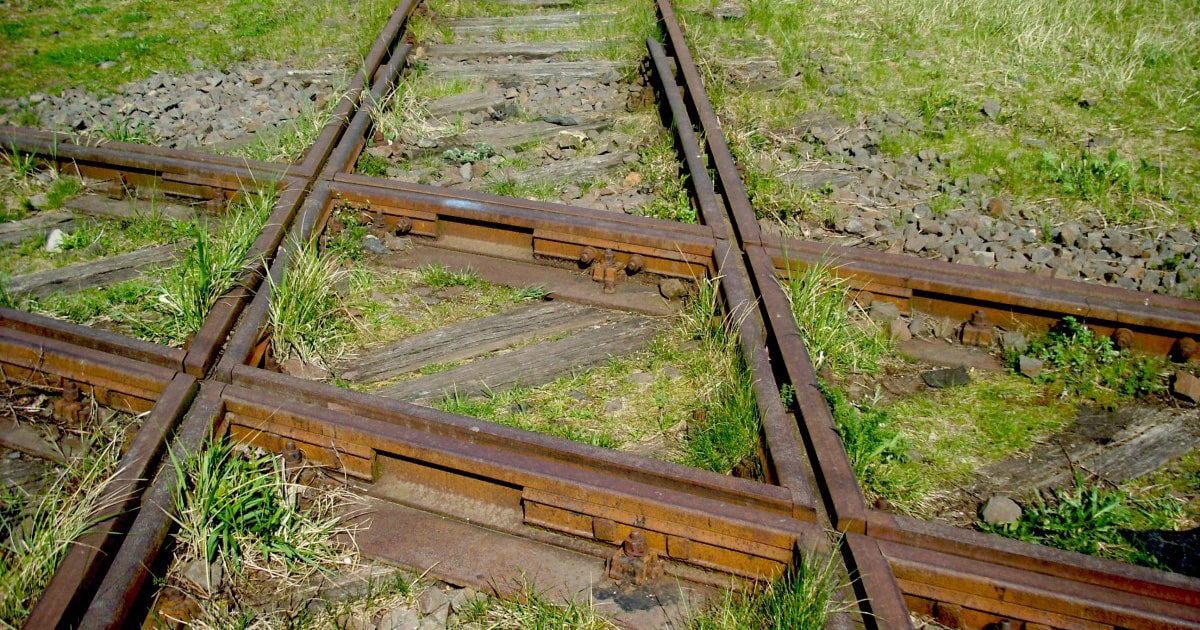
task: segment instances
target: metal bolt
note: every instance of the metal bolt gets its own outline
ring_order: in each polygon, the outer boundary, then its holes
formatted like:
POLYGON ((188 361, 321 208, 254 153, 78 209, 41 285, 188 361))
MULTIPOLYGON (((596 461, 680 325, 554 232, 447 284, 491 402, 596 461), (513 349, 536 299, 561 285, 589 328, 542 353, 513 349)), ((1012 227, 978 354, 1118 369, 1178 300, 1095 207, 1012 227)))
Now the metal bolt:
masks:
POLYGON ((282 454, 286 465, 291 466, 299 466, 304 456, 293 440, 288 440, 286 443, 282 454))
POLYGON ((1114 344, 1117 348, 1122 350, 1132 348, 1134 340, 1133 332, 1129 329, 1125 328, 1117 328, 1112 333, 1111 338, 1114 344))
POLYGON ((66 381, 63 385, 61 397, 63 401, 70 403, 80 402, 80 391, 77 384, 73 381, 66 381))
POLYGON ((595 262, 598 253, 596 249, 591 246, 587 246, 580 252, 579 261, 582 265, 590 265, 594 260, 595 262))
POLYGON ((1180 358, 1185 361, 1196 359, 1200 359, 1200 343, 1191 338, 1186 337, 1180 339, 1178 343, 1178 349, 1180 358))
POLYGON ((396 222, 395 234, 398 236, 403 236, 409 234, 413 228, 413 223, 410 218, 402 216, 397 219, 396 222))
POLYGON ((982 310, 975 310, 970 317, 970 323, 974 326, 985 326, 989 325, 988 317, 986 312, 982 310))
POLYGON ((645 262, 644 258, 641 255, 633 254, 626 265, 626 272, 631 275, 638 273, 644 268, 645 262))
POLYGON ((634 558, 644 557, 648 553, 647 543, 644 534, 639 530, 633 530, 623 544, 623 549, 624 553, 627 557, 634 558))

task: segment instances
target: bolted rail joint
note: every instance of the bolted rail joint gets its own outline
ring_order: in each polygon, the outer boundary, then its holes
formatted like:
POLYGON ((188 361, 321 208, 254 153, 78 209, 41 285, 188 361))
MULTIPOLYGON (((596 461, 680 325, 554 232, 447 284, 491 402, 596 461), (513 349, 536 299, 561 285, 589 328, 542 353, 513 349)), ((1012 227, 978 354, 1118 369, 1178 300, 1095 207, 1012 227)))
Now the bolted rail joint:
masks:
POLYGON ((642 585, 662 576, 662 566, 658 559, 658 554, 653 550, 649 549, 645 536, 640 530, 633 530, 622 544, 613 554, 608 561, 607 574, 609 578, 619 582, 631 582, 636 585, 642 585))

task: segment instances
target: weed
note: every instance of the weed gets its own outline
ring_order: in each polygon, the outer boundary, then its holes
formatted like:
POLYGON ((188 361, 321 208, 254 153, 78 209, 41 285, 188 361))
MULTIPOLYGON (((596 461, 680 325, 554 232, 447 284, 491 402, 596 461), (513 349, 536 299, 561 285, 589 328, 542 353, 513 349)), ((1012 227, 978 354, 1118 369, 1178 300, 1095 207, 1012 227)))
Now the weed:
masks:
MULTIPOLYGON (((6 626, 19 627, 75 540, 97 524, 95 513, 107 507, 102 493, 108 483, 116 477, 125 423, 108 422, 93 437, 85 434, 86 456, 70 461, 56 473, 54 479, 35 502, 20 489, 0 494, 0 553, 4 558, 4 570, 0 572, 0 622, 6 626)), ((107 500, 123 500, 122 496, 107 500)))
POLYGON ((448 149, 442 153, 442 159, 448 162, 460 164, 474 163, 491 157, 496 155, 496 151, 490 144, 484 143, 478 143, 472 149, 454 148, 448 149))
POLYGON ((553 603, 548 596, 538 592, 530 585, 525 584, 519 596, 512 599, 489 599, 469 609, 460 619, 469 626, 473 624, 493 630, 545 630, 558 629, 585 630, 615 630, 616 626, 599 614, 590 603, 579 602, 572 599, 562 604, 553 603))
POLYGON ((239 202, 230 206, 224 229, 218 236, 212 236, 205 228, 196 229, 194 245, 180 264, 164 271, 156 307, 166 316, 152 330, 155 338, 171 343, 180 343, 189 335, 199 330, 216 300, 235 285, 242 273, 250 263, 250 250, 272 210, 275 196, 273 192, 245 193, 239 202))
POLYGON ((290 263, 278 285, 268 276, 272 292, 269 316, 272 344, 276 360, 281 362, 294 355, 310 364, 333 348, 344 334, 339 329, 345 327, 346 320, 340 317, 343 307, 334 287, 345 272, 339 270, 337 254, 319 254, 315 245, 303 246, 295 245, 290 263))
POLYGON ((461 286, 467 288, 473 288, 480 287, 483 283, 478 273, 470 269, 458 272, 453 271, 438 263, 422 266, 418 271, 418 282, 434 289, 440 289, 455 286, 461 286))
POLYGON ((124 116, 118 116, 109 120, 106 124, 98 125, 94 122, 88 134, 108 141, 152 145, 156 142, 149 127, 143 121, 134 121, 124 116))
POLYGON ((1052 152, 1042 152, 1040 169, 1049 179, 1059 185, 1063 194, 1089 200, 1101 199, 1113 192, 1122 193, 1129 193, 1133 191, 1136 182, 1134 172, 1128 162, 1119 158, 1116 151, 1110 151, 1103 157, 1094 155, 1085 150, 1078 157, 1061 159, 1052 152))
MULTIPOLYGON (((1111 339, 1101 337, 1071 316, 1066 316, 1043 337, 1031 341, 1025 354, 1043 360, 1046 369, 1036 378, 1036 382, 1061 384, 1064 394, 1072 393, 1105 403, 1158 394, 1164 390, 1162 371, 1166 362, 1162 358, 1137 355, 1116 349, 1111 339)), ((1016 367, 1020 356, 1014 353, 1009 356, 1011 366, 1016 367)))
POLYGON ((1132 563, 1161 568, 1157 561, 1131 543, 1125 531, 1168 526, 1182 514, 1181 502, 1171 497, 1155 500, 1138 501, 1120 489, 1109 489, 1087 482, 1077 473, 1073 489, 1052 489, 1045 498, 1040 495, 1024 507, 1021 519, 1017 522, 997 525, 978 523, 980 529, 1013 538, 1075 552, 1106 557, 1132 563))
POLYGON ((6 167, 10 172, 9 179, 15 182, 22 182, 34 175, 37 170, 37 161, 35 155, 31 153, 23 155, 18 151, 13 148, 6 152, 0 151, 0 157, 3 157, 6 167))
POLYGON ((787 629, 816 630, 825 628, 829 616, 845 606, 836 599, 839 586, 837 553, 823 558, 809 553, 776 580, 755 591, 748 593, 734 593, 731 589, 720 602, 690 619, 687 626, 691 630, 782 630, 787 629))
POLYGON ((843 279, 836 278, 830 265, 825 261, 796 272, 789 268, 783 286, 788 297, 791 309, 816 369, 828 366, 834 373, 874 371, 877 367, 879 359, 889 353, 893 345, 885 332, 871 320, 855 321, 847 304, 849 300, 849 288, 843 279))
POLYGON ((387 175, 387 170, 391 165, 387 159, 380 157, 364 151, 357 160, 355 168, 356 172, 363 175, 373 177, 383 177, 387 175))
POLYGON ((326 229, 333 233, 326 243, 326 252, 333 253, 347 261, 354 261, 361 260, 363 256, 363 241, 368 232, 367 222, 360 220, 360 213, 352 208, 345 207, 336 210, 330 223, 332 227, 326 229))
POLYGON ((718 282, 702 281, 697 292, 681 316, 683 328, 699 341, 705 352, 712 360, 711 369, 720 377, 720 383, 689 430, 683 463, 695 467, 725 473, 744 460, 755 455, 761 426, 752 374, 745 362, 735 333, 738 313, 719 317, 718 282))
POLYGON ((296 572, 306 572, 336 563, 344 550, 334 537, 345 530, 335 512, 340 502, 332 495, 302 508, 299 502, 301 487, 289 482, 281 459, 270 455, 240 455, 226 436, 210 440, 207 448, 182 460, 171 454, 176 481, 174 503, 179 531, 177 538, 182 557, 200 559, 208 563, 221 562, 238 575, 249 568, 287 575, 296 572))
POLYGON ((890 465, 894 462, 906 462, 909 445, 895 420, 885 410, 873 405, 853 405, 843 391, 833 388, 822 388, 824 395, 829 404, 836 426, 856 476, 869 501, 879 496, 888 497, 901 496, 906 490, 903 477, 890 465))

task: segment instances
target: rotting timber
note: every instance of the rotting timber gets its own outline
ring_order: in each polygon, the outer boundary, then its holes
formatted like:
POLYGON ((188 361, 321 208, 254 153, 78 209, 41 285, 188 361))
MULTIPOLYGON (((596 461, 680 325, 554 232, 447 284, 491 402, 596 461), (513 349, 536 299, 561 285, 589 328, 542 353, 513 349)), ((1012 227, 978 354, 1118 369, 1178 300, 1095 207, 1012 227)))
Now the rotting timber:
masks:
MULTIPOLYGON (((383 101, 406 65, 405 26, 415 1, 398 6, 330 123, 299 164, 269 164, 117 143, 89 147, 69 137, 15 128, 0 128, 0 144, 112 182, 114 193, 150 187, 222 206, 249 182, 275 182, 283 194, 256 246, 266 262, 215 306, 201 332, 184 349, 172 349, 12 310, 0 311, 0 359, 7 382, 77 383, 111 406, 152 413, 126 458, 147 484, 134 484, 126 504, 143 508, 110 520, 74 547, 27 622, 27 626, 129 627, 145 612, 157 560, 171 532, 170 499, 175 478, 162 455, 169 446, 178 456, 200 449, 215 430, 340 470, 355 479, 377 515, 359 537, 363 552, 423 570, 450 582, 476 584, 505 595, 519 588, 517 566, 538 583, 568 595, 602 578, 606 559, 655 557, 658 568, 635 567, 635 582, 658 572, 700 590, 738 578, 770 579, 799 554, 829 552, 826 528, 845 533, 839 547, 859 609, 834 621, 886 628, 908 627, 910 611, 956 621, 962 627, 1200 627, 1200 581, 877 512, 864 502, 775 273, 832 257, 856 288, 909 309, 952 317, 986 335, 989 324, 1013 321, 1041 328, 1065 315, 1084 315, 1104 333, 1128 330, 1127 342, 1142 351, 1190 355, 1200 335, 1200 307, 1195 302, 938 263, 861 250, 836 250, 762 235, 670 3, 657 1, 664 40, 646 42, 663 109, 669 113, 701 225, 688 225, 545 203, 368 178, 350 172, 373 131, 369 104, 383 101), (368 207, 389 230, 410 234, 436 249, 473 253, 577 275, 586 268, 599 302, 641 276, 720 279, 721 300, 751 374, 763 429, 759 448, 764 481, 740 479, 561 440, 294 378, 264 369, 270 350, 262 334, 272 295, 265 273, 279 280, 299 243, 320 236, 336 203, 368 207), (795 388, 795 402, 787 409, 778 395, 783 384, 795 388), (419 531, 420 541, 394 535, 419 531)), ((631 613, 618 621, 641 628, 651 619, 631 613)))

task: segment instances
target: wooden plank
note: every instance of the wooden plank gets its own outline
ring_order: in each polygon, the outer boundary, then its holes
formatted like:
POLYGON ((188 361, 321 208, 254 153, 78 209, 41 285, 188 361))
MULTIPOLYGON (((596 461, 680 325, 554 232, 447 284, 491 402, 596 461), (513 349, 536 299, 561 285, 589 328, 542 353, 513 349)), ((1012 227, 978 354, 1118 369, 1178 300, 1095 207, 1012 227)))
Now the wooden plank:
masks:
POLYGON ((1044 488, 1072 486, 1076 472, 1088 475, 1095 474, 1108 481, 1117 483, 1153 472, 1167 462, 1200 446, 1200 418, 1193 411, 1135 407, 1113 412, 1085 409, 1068 430, 1040 441, 1025 454, 992 464, 985 468, 969 489, 982 496, 998 490, 1024 497, 1044 488))
POLYGON ((559 13, 542 15, 495 17, 461 18, 448 21, 447 25, 454 33, 475 35, 492 33, 571 28, 576 28, 588 24, 610 21, 617 16, 611 13, 597 14, 571 13, 559 13))
POLYGON ((364 383, 383 381, 430 364, 464 360, 513 346, 537 337, 544 338, 612 320, 617 317, 615 313, 569 303, 550 301, 452 325, 395 342, 379 348, 368 348, 341 362, 334 370, 342 378, 353 382, 364 383))
POLYGON ((427 56, 431 57, 461 60, 495 57, 518 57, 530 59, 542 59, 570 53, 581 53, 601 49, 606 42, 594 41, 576 41, 574 42, 537 42, 531 43, 521 42, 515 43, 495 42, 472 43, 447 45, 443 44, 431 44, 426 47, 427 56))
POLYGON ((556 137, 559 132, 566 131, 581 134, 591 130, 602 131, 612 126, 612 118, 607 116, 589 118, 581 118, 578 125, 566 127, 543 121, 538 121, 473 129, 457 136, 439 142, 439 146, 429 152, 434 153, 442 151, 449 147, 471 147, 481 144, 487 144, 498 150, 538 141, 547 141, 556 137))
POLYGON ((564 339, 530 346, 491 358, 479 360, 444 372, 394 384, 375 391, 380 396, 409 401, 431 401, 453 392, 463 396, 478 395, 488 391, 496 392, 505 391, 516 386, 535 387, 576 371, 601 366, 613 357, 626 355, 642 348, 657 334, 659 327, 655 319, 637 317, 626 321, 613 322, 589 328, 564 339))
POLYGON ((54 229, 60 229, 66 231, 72 230, 76 223, 75 215, 67 211, 52 211, 39 213, 32 217, 25 219, 0 223, 0 245, 16 244, 32 238, 44 236, 54 229))
POLYGON ((556 183, 573 183, 601 178, 625 167, 630 162, 626 159, 631 156, 635 162, 638 154, 629 152, 605 154, 570 160, 560 160, 539 168, 527 171, 515 171, 508 177, 514 181, 521 182, 556 183))
POLYGON ((589 79, 602 79, 608 77, 616 77, 622 68, 629 65, 619 62, 596 60, 586 61, 489 63, 473 65, 432 63, 427 66, 428 76, 442 78, 477 78, 497 80, 514 78, 519 79, 568 79, 572 80, 589 79))
POLYGON ((10 281, 8 289, 15 295, 45 296, 57 292, 71 292, 107 286, 140 276, 146 270, 168 264, 175 260, 178 252, 187 247, 180 245, 163 245, 102 259, 14 277, 10 281))
POLYGON ((504 106, 507 99, 499 92, 486 90, 449 96, 432 101, 427 105, 426 109, 431 116, 440 117, 451 116, 459 114, 473 113, 490 109, 497 110, 504 106))
POLYGON ((184 221, 189 221, 202 214, 188 206, 161 201, 150 201, 139 199, 125 199, 117 200, 95 195, 83 195, 64 201, 64 207, 77 212, 98 218, 122 220, 130 220, 158 215, 164 217, 184 221))

